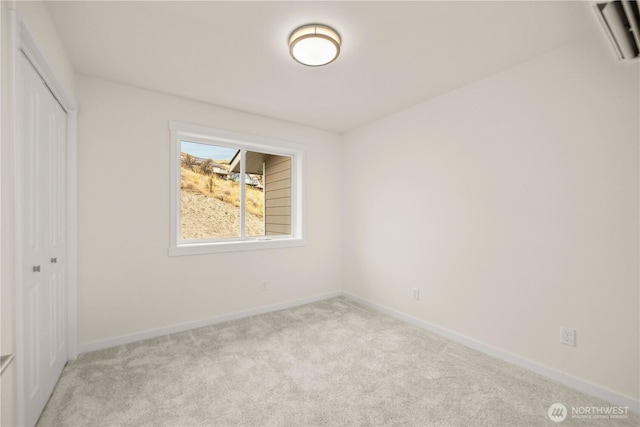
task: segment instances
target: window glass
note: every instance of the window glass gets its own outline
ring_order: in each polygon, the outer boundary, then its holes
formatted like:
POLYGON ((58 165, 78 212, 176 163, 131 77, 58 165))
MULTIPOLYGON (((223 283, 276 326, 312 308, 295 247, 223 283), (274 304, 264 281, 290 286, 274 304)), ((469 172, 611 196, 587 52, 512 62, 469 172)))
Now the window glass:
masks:
POLYGON ((270 155, 265 162, 265 235, 291 235, 291 185, 291 158, 287 156, 282 156, 270 155))
POLYGON ((240 184, 230 178, 229 164, 232 159, 240 150, 212 145, 181 141, 180 200, 180 231, 182 240, 222 238, 235 238, 240 237, 240 184))

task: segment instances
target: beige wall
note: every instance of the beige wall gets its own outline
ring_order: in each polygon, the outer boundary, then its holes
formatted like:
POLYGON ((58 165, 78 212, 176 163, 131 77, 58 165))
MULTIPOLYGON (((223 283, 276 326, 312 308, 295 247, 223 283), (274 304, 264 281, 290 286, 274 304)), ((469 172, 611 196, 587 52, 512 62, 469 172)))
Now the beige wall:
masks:
POLYGON ((291 234, 291 160, 289 157, 269 155, 265 161, 265 235, 287 235, 291 234))
POLYGON ((341 289, 341 221, 340 196, 334 190, 340 186, 340 174, 326 176, 323 165, 338 159, 340 154, 340 137, 330 133, 91 78, 77 77, 79 107, 78 126, 79 279, 79 333, 81 345, 93 342, 260 307, 329 293, 341 289), (178 121, 296 142, 304 145, 306 152, 305 184, 306 222, 306 246, 302 247, 175 257, 168 257, 170 214, 170 120, 178 121), (262 283, 267 282, 268 290, 262 291, 262 283))
POLYGON ((542 365, 637 400, 639 396, 639 148, 639 64, 616 64, 603 36, 564 48, 346 134, 343 152, 344 277, 346 290, 366 299, 542 365), (577 348, 559 344, 559 327, 568 325, 577 329, 577 348), (411 288, 420 288, 420 301, 410 300, 411 288))
MULTIPOLYGON (((43 2, 17 2, 1 1, 1 9, 1 96, 0 104, 1 114, 1 146, 0 151, 1 167, 0 230, 2 237, 0 278, 1 314, 1 333, 0 350, 2 354, 14 352, 14 309, 15 301, 13 220, 14 222, 13 167, 13 99, 10 91, 13 81, 9 39, 9 16, 11 10, 17 9, 25 25, 40 48, 58 78, 73 97, 74 91, 74 73, 65 51, 51 22, 43 2)), ((1 386, 2 392, 0 426, 15 425, 14 402, 14 387, 15 363, 2 375, 1 386)))

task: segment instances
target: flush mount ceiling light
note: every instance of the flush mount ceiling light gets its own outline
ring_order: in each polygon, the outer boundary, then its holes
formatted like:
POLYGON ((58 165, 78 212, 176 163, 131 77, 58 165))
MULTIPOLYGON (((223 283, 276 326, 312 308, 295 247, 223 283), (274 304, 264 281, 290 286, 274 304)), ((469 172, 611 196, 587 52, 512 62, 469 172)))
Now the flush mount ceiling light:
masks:
POLYGON ((333 29, 327 26, 318 24, 308 24, 300 27, 293 31, 289 39, 289 50, 292 57, 298 62, 304 65, 311 66, 320 66, 328 64, 332 62, 339 56, 341 40, 337 32, 333 29))

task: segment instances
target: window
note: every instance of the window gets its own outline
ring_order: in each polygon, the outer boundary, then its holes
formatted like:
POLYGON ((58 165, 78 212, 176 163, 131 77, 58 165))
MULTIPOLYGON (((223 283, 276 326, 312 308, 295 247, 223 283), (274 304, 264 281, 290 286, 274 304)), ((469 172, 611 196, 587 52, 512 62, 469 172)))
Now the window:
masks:
POLYGON ((171 122, 171 229, 170 255, 180 255, 226 251, 250 250, 303 245, 302 226, 302 177, 303 155, 302 146, 295 143, 207 128, 175 122, 171 122))

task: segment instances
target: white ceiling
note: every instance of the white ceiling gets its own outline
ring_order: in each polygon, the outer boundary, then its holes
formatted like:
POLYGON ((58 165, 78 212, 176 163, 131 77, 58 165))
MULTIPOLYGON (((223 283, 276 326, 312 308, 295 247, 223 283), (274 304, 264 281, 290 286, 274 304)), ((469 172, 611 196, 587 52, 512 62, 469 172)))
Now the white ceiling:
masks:
POLYGON ((579 38, 597 29, 587 2, 542 1, 522 2, 393 2, 217 2, 211 1, 183 2, 150 1, 140 2, 53 2, 46 4, 76 72, 248 112, 337 132, 343 132, 486 77, 579 38), (325 23, 337 29, 343 40, 341 56, 327 67, 313 68, 303 66, 290 59, 286 40, 293 29, 305 23, 325 23))

